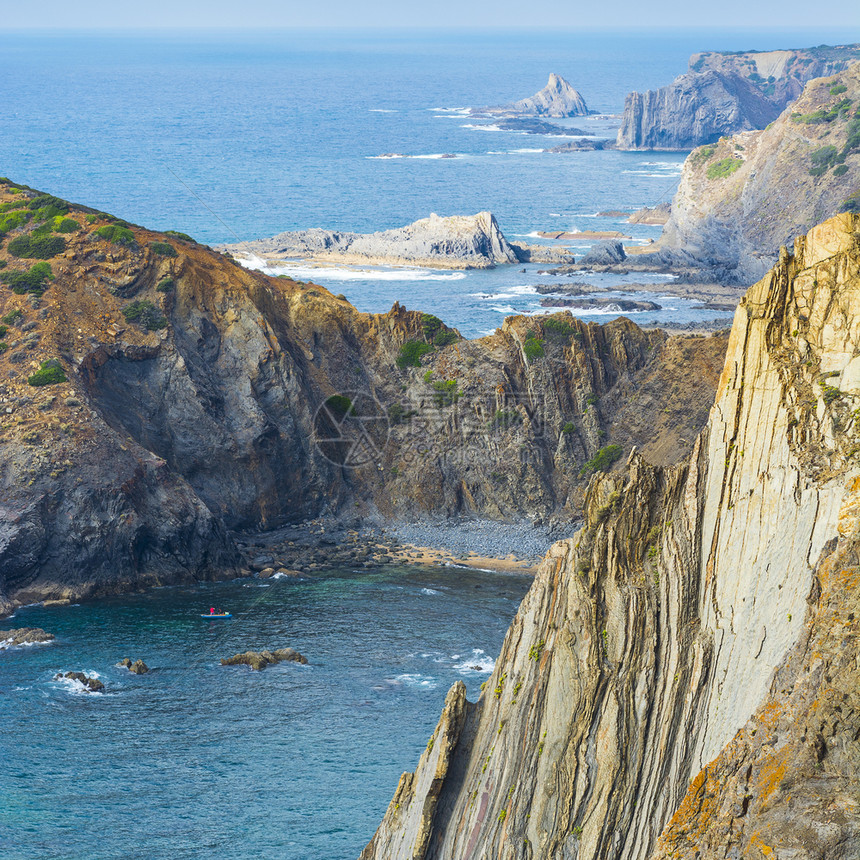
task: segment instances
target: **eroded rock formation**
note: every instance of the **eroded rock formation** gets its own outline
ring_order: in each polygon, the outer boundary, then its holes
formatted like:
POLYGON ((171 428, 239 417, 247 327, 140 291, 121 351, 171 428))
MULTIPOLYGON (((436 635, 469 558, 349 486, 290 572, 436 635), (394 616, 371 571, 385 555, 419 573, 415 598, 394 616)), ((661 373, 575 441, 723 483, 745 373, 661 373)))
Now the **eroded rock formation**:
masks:
POLYGON ((477 109, 478 113, 508 116, 535 116, 560 118, 565 117, 584 116, 594 112, 589 110, 583 97, 569 82, 555 73, 551 73, 546 86, 534 95, 511 104, 498 107, 477 109))
POLYGON ((805 83, 815 78, 832 75, 860 60, 860 44, 834 47, 823 46, 802 51, 781 51, 734 53, 706 52, 693 55, 690 60, 690 70, 666 87, 644 93, 633 92, 627 96, 616 145, 622 149, 682 150, 717 141, 722 136, 755 129, 762 129, 799 95, 805 83))
POLYGON ((724 370, 709 421, 685 464, 656 468, 634 453, 625 472, 596 478, 589 489, 586 525, 576 538, 553 546, 511 626, 492 675, 477 704, 467 704, 459 738, 444 769, 424 755, 415 774, 401 779, 398 808, 392 805, 362 860, 575 857, 599 860, 658 857, 848 858, 856 854, 860 812, 856 801, 858 704, 856 688, 860 464, 857 457, 860 387, 860 218, 843 215, 813 229, 745 296, 736 314, 724 370), (401 810, 424 806, 433 820, 398 819, 401 810))
MULTIPOLYGON (((608 445, 640 446, 669 463, 684 455, 708 414, 726 343, 722 338, 669 338, 620 319, 601 327, 566 316, 509 318, 493 336, 466 342, 434 316, 394 306, 387 315, 364 314, 320 287, 261 275, 187 239, 117 224, 107 216, 55 201, 77 228, 65 234, 65 251, 49 259, 51 277, 32 290, 0 283, 0 316, 9 319, 0 354, 0 489, 0 611, 41 599, 67 600, 164 584, 236 575, 240 559, 228 530, 269 528, 326 514, 358 520, 467 514, 498 519, 577 516, 592 460, 608 445), (45 362, 56 379, 46 386, 27 383, 45 362), (677 382, 691 366, 698 380, 692 393, 677 382)), ((2 239, 7 261, 0 278, 30 278, 34 262, 7 253, 11 242, 31 236, 43 201, 33 193, 0 184, 0 198, 30 218, 2 239)), ((263 571, 274 559, 254 564, 263 571)))
POLYGON ((816 79, 807 84, 801 96, 767 130, 744 133, 695 150, 686 161, 669 220, 661 236, 658 253, 676 254, 681 264, 695 263, 722 280, 745 284, 760 278, 775 263, 780 247, 841 210, 860 182, 860 63, 833 77, 816 79))

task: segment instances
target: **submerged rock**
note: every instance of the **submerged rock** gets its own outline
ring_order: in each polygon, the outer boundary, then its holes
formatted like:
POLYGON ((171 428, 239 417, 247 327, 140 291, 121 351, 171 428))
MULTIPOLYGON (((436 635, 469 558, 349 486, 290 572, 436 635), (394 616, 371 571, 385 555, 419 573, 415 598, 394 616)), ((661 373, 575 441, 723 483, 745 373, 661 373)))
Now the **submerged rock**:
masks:
POLYGON ((229 658, 221 658, 221 666, 246 664, 256 671, 260 671, 268 666, 283 662, 296 662, 304 665, 308 664, 308 659, 290 647, 272 651, 266 650, 259 652, 249 651, 235 655, 229 658))
POLYGON ((66 679, 76 681, 83 685, 87 692, 96 693, 104 692, 105 686, 99 679, 87 675, 81 672, 73 672, 59 673, 53 677, 56 680, 66 679))
POLYGON ((40 628, 20 628, 4 631, 0 631, 0 651, 11 647, 46 643, 54 640, 55 636, 47 632, 40 628))

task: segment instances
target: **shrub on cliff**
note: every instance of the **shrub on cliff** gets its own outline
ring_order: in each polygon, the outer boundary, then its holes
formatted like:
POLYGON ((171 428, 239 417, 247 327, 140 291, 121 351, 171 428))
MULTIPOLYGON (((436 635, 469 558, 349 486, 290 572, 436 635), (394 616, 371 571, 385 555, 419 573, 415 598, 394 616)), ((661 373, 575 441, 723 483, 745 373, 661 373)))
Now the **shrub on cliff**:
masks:
POLYGON ((59 233, 70 233, 79 231, 82 227, 78 222, 71 218, 65 217, 62 215, 57 215, 52 222, 53 230, 59 233))
POLYGON ((423 313, 421 317, 422 326, 422 330, 427 341, 431 342, 437 333, 442 329, 444 325, 441 319, 431 314, 423 313))
POLYGON ((143 300, 136 301, 124 308, 122 312, 127 322, 134 322, 146 329, 152 331, 162 329, 167 326, 167 321, 159 309, 152 304, 149 300, 143 300))
POLYGON ((62 253, 66 248, 66 243, 62 236, 33 234, 18 237, 9 242, 7 252, 13 256, 24 259, 48 259, 62 253))
POLYGON ((533 336, 526 338, 523 344, 523 352, 528 362, 531 362, 545 355, 544 342, 533 336))
POLYGON ((571 322, 559 317, 552 316, 545 319, 542 324, 544 335, 550 340, 557 342, 570 342, 571 338, 579 338, 579 334, 571 322))
POLYGON ((40 369, 26 379, 29 385, 35 387, 62 383, 68 381, 66 376, 59 361, 55 359, 51 359, 41 363, 40 369))
POLYGON ((29 221, 32 216, 30 212, 25 210, 15 210, 6 213, 0 217, 0 235, 4 234, 14 229, 21 227, 29 221))
POLYGON ((594 456, 584 464, 579 473, 580 478, 599 471, 607 471, 622 455, 622 450, 621 446, 612 444, 604 447, 598 450, 594 456))
POLYGON ((418 341, 408 341, 401 346, 399 354, 396 359, 396 363, 399 368, 404 369, 407 367, 420 367, 421 361, 421 357, 433 350, 432 346, 424 342, 418 341))
POLYGON ((168 243, 162 242, 152 242, 148 245, 152 251, 160 256, 173 257, 177 257, 177 252, 173 246, 168 243))
POLYGON ((13 271, 0 273, 0 280, 8 284, 14 293, 21 295, 25 293, 31 293, 41 296, 48 286, 49 282, 54 279, 50 264, 43 262, 33 265, 28 271, 13 271))
POLYGON ((839 212, 856 214, 860 214, 860 191, 858 191, 849 196, 843 203, 839 212))
POLYGON ((444 331, 440 331, 435 337, 433 341, 434 345, 438 347, 443 347, 455 342, 459 339, 457 333, 452 330, 446 330, 444 331))
POLYGON ((164 231, 166 235, 185 241, 193 243, 197 243, 195 239, 189 235, 183 232, 172 230, 164 231))
POLYGON ((456 380, 440 380, 433 383, 434 391, 434 400, 437 406, 444 407, 452 405, 456 402, 459 397, 456 380))
POLYGON ((3 317, 0 317, 0 322, 10 325, 16 324, 23 316, 23 311, 17 308, 5 314, 3 317))
POLYGON ((101 226, 94 232, 100 237, 115 244, 127 247, 132 247, 136 245, 136 240, 132 231, 126 227, 115 223, 101 226))
POLYGON ((173 278, 169 277, 164 277, 156 286, 156 291, 161 292, 168 292, 174 289, 175 283, 173 278))
POLYGON ((715 162, 708 167, 706 175, 709 180, 725 178, 731 175, 739 169, 743 162, 740 158, 728 157, 715 162))

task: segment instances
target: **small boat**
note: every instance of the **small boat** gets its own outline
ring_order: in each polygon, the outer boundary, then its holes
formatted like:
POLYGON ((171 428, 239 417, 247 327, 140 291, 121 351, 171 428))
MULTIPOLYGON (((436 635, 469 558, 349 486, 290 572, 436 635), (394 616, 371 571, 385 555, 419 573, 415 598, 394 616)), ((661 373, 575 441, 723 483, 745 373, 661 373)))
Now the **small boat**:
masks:
POLYGON ((232 618, 232 613, 210 613, 208 614, 201 614, 200 618, 211 619, 227 619, 232 618))

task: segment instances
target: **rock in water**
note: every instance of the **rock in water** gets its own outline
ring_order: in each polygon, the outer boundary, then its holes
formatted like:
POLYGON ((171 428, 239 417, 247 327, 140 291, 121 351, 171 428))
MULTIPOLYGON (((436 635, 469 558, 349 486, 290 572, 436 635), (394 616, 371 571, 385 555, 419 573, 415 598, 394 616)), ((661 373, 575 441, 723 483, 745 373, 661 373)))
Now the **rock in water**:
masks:
POLYGON ((55 636, 47 632, 40 628, 21 628, 2 631, 0 631, 0 650, 12 647, 35 644, 43 644, 54 640, 55 636))
POLYGON ((413 265, 455 269, 486 268, 519 262, 519 257, 502 233, 493 213, 482 212, 472 216, 440 216, 435 214, 400 228, 368 234, 346 233, 315 229, 282 233, 270 238, 224 246, 224 250, 239 256, 253 254, 268 258, 299 258, 321 261, 370 265, 413 265))
POLYGON ((605 265, 613 265, 624 261, 627 257, 622 242, 615 240, 608 240, 596 243, 589 250, 580 260, 579 264, 584 266, 605 265))
POLYGON ((100 693, 104 691, 105 685, 98 679, 87 675, 81 672, 68 672, 64 673, 59 673, 53 677, 55 680, 66 679, 76 681, 83 685, 84 689, 88 692, 93 693, 100 693))
POLYGON ((547 85, 533 96, 504 106, 476 110, 475 112, 501 115, 516 116, 566 117, 585 116, 594 112, 589 110, 583 97, 569 82, 555 73, 551 73, 547 85))
POLYGON ((116 665, 126 668, 131 672, 137 674, 144 674, 150 670, 143 660, 132 661, 130 658, 125 658, 116 665))
POLYGON ((255 671, 260 671, 271 665, 286 661, 299 663, 304 665, 308 663, 307 659, 298 652, 291 648, 285 648, 272 651, 266 650, 259 652, 250 651, 238 654, 231 657, 221 659, 221 665, 247 665, 255 671))

